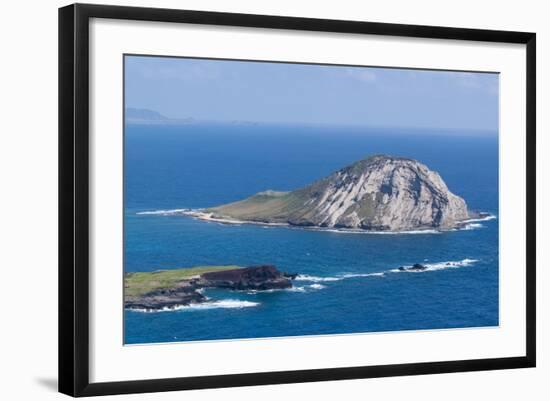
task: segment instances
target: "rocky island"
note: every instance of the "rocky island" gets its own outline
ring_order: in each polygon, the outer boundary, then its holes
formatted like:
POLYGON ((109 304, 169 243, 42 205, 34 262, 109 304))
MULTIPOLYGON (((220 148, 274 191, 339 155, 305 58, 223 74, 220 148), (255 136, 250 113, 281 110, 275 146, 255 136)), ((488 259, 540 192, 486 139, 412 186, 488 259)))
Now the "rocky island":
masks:
POLYGON ((297 275, 280 272, 275 266, 269 265, 247 267, 233 266, 211 266, 166 270, 160 270, 152 272, 135 272, 126 274, 124 280, 124 296, 125 308, 143 310, 159 310, 209 302, 208 298, 202 294, 202 289, 213 288, 221 288, 235 290, 250 290, 259 291, 292 288, 292 281, 297 275))
POLYGON ((241 222, 262 224, 277 224, 294 226, 354 229, 377 231, 400 231, 430 229, 438 229, 445 230, 460 227, 466 220, 480 217, 480 214, 469 211, 465 201, 450 191, 440 175, 423 164, 413 159, 383 155, 375 155, 356 162, 333 173, 303 188, 288 192, 283 192, 270 190, 258 193, 244 200, 205 209, 188 211, 184 213, 201 219, 225 222, 241 222))

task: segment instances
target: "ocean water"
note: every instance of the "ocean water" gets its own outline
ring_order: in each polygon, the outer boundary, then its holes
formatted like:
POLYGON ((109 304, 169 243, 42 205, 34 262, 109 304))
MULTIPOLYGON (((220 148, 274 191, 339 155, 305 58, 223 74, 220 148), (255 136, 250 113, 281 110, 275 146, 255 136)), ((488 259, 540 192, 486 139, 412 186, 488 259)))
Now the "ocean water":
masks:
POLYGON ((498 251, 498 142, 497 134, 452 132, 446 133, 401 129, 375 129, 227 124, 189 124, 185 125, 127 125, 125 135, 125 272, 147 271, 204 265, 242 265, 275 264, 280 270, 300 274, 292 290, 256 293, 213 290, 205 292, 215 303, 160 312, 125 311, 125 340, 127 344, 268 337, 497 326, 499 322, 498 251), (250 225, 225 225, 162 212, 176 209, 208 207, 242 199, 262 190, 289 190, 296 189, 366 156, 379 153, 415 158, 441 174, 451 191, 463 197, 471 209, 491 213, 495 218, 471 223, 465 230, 441 233, 373 234, 250 225), (421 272, 398 272, 398 266, 424 263, 430 268, 421 272))

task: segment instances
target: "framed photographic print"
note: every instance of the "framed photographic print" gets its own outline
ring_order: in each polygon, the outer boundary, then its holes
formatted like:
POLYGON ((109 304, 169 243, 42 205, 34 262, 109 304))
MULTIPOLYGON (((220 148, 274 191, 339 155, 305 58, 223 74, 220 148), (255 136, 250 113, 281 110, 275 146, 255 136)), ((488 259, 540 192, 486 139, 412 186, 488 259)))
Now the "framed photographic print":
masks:
POLYGON ((77 4, 59 9, 59 388, 64 394, 83 396, 529 367, 535 366, 535 33, 531 33, 223 13, 77 4))

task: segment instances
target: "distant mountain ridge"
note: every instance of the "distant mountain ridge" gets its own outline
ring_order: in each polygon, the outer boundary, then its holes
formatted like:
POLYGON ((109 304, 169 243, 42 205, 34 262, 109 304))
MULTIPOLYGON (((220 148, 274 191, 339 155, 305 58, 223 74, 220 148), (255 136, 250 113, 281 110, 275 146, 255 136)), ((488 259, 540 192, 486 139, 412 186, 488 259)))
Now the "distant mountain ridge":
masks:
POLYGON ((126 120, 135 121, 158 121, 169 120, 169 118, 163 115, 156 111, 148 109, 140 108, 125 108, 125 116, 126 120))
POLYGON ((220 121, 212 120, 199 120, 192 117, 180 118, 174 118, 168 117, 154 110, 143 108, 133 108, 129 107, 125 109, 125 122, 133 124, 170 124, 175 125, 201 123, 209 123, 230 125, 253 126, 259 125, 260 123, 255 121, 239 120, 220 121))
POLYGON ((468 210, 465 200, 452 193, 438 173, 430 170, 424 164, 412 159, 382 155, 374 155, 347 166, 303 188, 288 192, 266 191, 258 193, 244 200, 203 210, 211 218, 263 223, 275 223, 299 226, 308 226, 346 228, 382 231, 398 231, 435 228, 440 229, 450 229, 475 215, 468 210))

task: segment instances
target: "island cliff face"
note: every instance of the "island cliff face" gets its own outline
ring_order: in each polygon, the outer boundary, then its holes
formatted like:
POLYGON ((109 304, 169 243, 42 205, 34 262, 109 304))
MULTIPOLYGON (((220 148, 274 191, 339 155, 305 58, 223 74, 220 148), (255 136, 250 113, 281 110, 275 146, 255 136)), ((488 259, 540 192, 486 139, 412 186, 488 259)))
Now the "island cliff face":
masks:
POLYGON ((269 265, 263 265, 261 266, 254 266, 240 269, 210 272, 202 274, 194 283, 196 286, 206 288, 223 288, 235 290, 254 290, 258 291, 276 289, 292 288, 291 279, 296 276, 278 271, 275 266, 269 265))
POLYGON ((464 200, 450 191, 438 173, 430 170, 424 164, 412 159, 382 155, 376 155, 359 161, 303 188, 289 192, 265 191, 244 200, 203 210, 212 218, 262 223, 275 223, 302 226, 309 226, 360 229, 382 231, 402 231, 416 229, 449 229, 457 226, 462 221, 472 217, 464 200))

